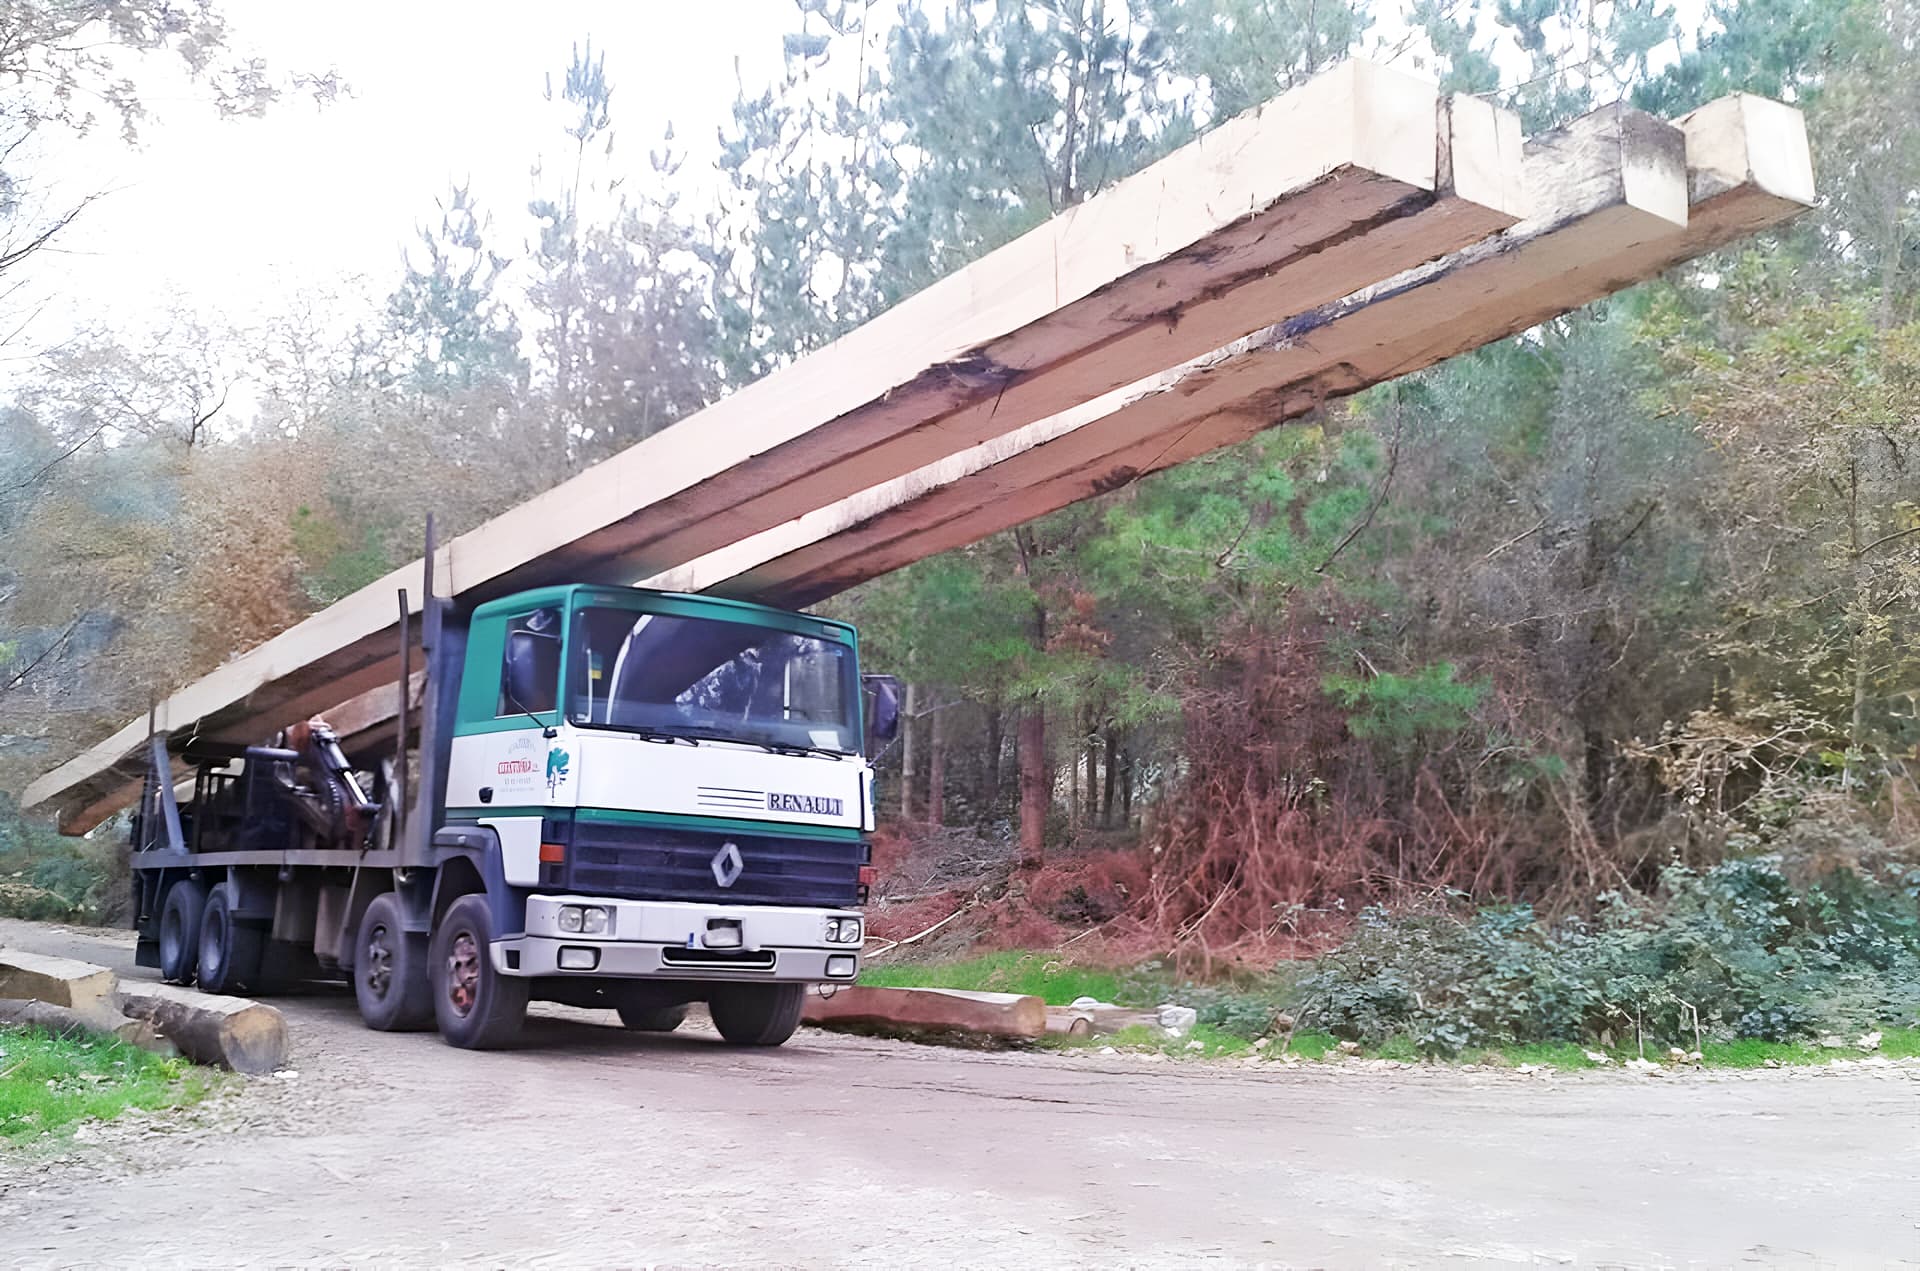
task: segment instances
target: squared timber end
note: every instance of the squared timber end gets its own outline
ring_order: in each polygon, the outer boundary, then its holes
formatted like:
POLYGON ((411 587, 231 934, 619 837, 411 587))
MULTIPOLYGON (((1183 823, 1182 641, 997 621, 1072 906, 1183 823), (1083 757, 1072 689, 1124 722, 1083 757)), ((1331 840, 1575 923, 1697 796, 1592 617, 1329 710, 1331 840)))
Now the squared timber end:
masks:
POLYGON ((1325 77, 1329 81, 1328 124, 1347 129, 1355 165, 1421 189, 1439 189, 1440 94, 1433 83, 1366 61, 1350 60, 1325 77))
POLYGON ((1438 191, 1486 209, 1504 228, 1529 214, 1524 161, 1525 147, 1519 115, 1476 97, 1455 93, 1439 102, 1439 150, 1436 179, 1438 191))
POLYGON ((1706 104, 1676 121, 1686 137, 1691 200, 1700 205, 1742 186, 1805 209, 1815 204, 1817 193, 1803 112, 1777 101, 1747 93, 1735 93, 1706 104))
POLYGON ((1533 204, 1532 221, 1569 221, 1605 208, 1624 207, 1679 227, 1688 222, 1687 137, 1678 127, 1622 103, 1601 108, 1555 131, 1527 141, 1528 192, 1533 204))

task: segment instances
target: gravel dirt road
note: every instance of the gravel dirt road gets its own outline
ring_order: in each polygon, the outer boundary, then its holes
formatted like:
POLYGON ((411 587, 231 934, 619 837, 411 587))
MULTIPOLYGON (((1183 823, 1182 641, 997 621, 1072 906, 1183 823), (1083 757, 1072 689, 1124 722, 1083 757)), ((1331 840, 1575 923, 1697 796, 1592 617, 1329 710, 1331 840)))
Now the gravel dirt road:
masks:
MULTIPOLYGON (((0 1151, 0 1260, 16 1265, 477 1264, 508 1266, 1403 1266, 1464 1265, 1920 1267, 1920 1071, 1912 1067, 1740 1074, 1520 1076, 1513 1073, 1156 1063, 1124 1057, 965 1052, 805 1031, 777 1052, 731 1051, 703 1027, 666 1037, 623 1033, 607 1014, 538 1006, 524 1047, 508 1053, 457 1052, 430 1035, 380 1035, 361 1028, 349 994, 324 991, 281 1001, 292 1034, 294 1073, 240 1081, 190 1117, 114 1123, 61 1150, 0 1151)), ((0 921, 0 944, 89 959, 133 976, 131 936, 0 921)))

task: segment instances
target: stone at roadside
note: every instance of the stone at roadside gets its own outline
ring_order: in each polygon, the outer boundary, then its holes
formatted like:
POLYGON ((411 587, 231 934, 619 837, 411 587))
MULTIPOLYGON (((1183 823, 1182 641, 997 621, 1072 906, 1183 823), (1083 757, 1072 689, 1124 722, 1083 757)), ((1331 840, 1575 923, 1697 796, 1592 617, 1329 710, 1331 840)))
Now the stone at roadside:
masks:
POLYGON ((1190 1051, 1204 1051, 1205 1047, 1204 1043, 1198 1040, 1193 1040, 1186 1043, 1185 1050, 1190 1051))
POLYGON ((1176 1038, 1183 1036, 1197 1024, 1198 1013, 1196 1009, 1172 1004, 1162 1004, 1157 1011, 1157 1022, 1169 1037, 1176 1038))
POLYGON ((1253 1049, 1257 1051, 1262 1051, 1268 1048, 1271 1043, 1271 1038, 1263 1037, 1253 1041, 1253 1049))
POLYGON ((1875 1051, 1879 1049, 1883 1039, 1883 1034, 1879 1029, 1864 1034, 1855 1041, 1854 1046, 1863 1051, 1875 1051))
POLYGON ((1827 1034, 1820 1037, 1819 1044, 1822 1048, 1833 1049, 1841 1049, 1846 1047, 1847 1043, 1840 1037, 1834 1034, 1827 1034))
POLYGON ((1338 1049, 1341 1054, 1350 1056, 1358 1054, 1361 1048, 1357 1042, 1351 1041, 1341 1041, 1338 1045, 1338 1049))
POLYGON ((1623 1066, 1630 1071, 1649 1074, 1659 1074, 1664 1071, 1661 1065, 1640 1056, 1627 1061, 1623 1066))
POLYGON ((1586 1059, 1597 1066, 1610 1066, 1614 1061, 1608 1056, 1601 1052, 1586 1049, 1583 1054, 1586 1059))

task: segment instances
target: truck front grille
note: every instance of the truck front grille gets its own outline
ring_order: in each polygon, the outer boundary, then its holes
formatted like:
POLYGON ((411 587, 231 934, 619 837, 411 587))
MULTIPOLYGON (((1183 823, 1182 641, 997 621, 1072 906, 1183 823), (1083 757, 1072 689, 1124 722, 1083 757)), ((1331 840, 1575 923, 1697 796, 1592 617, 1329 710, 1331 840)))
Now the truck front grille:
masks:
POLYGON ((560 885, 576 893, 652 899, 849 907, 858 901, 859 872, 868 851, 863 841, 674 830, 576 819, 560 885), (725 858, 717 872, 714 864, 729 842, 738 850, 738 870, 725 858))

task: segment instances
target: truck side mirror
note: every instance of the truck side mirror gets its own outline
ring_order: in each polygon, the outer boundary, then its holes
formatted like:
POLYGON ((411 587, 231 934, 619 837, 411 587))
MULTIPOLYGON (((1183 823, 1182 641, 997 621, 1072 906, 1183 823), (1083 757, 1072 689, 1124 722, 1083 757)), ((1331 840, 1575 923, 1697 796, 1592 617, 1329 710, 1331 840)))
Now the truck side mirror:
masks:
POLYGON ((874 740, 883 743, 892 741, 899 733, 901 688, 895 676, 874 674, 862 677, 871 696, 871 706, 868 717, 870 734, 874 740))

